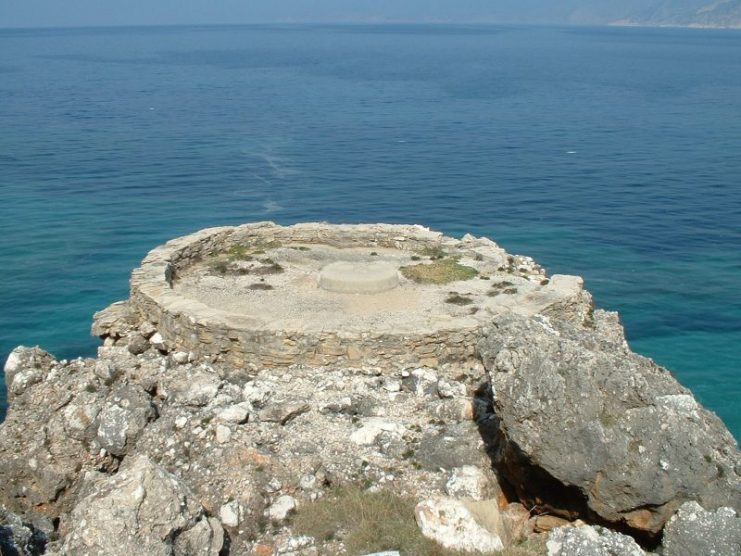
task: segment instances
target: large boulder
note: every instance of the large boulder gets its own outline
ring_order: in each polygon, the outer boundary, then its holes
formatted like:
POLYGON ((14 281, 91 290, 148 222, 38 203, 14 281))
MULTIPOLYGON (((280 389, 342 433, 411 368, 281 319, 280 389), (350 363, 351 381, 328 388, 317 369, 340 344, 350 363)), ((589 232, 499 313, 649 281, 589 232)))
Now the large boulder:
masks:
POLYGON ((547 556, 645 556, 644 552, 632 537, 598 526, 573 527, 569 526, 555 528, 549 532, 546 544, 547 556))
POLYGON ((714 512, 704 510, 697 502, 687 502, 680 507, 678 511, 669 521, 664 529, 663 542, 663 556, 704 556, 708 555, 725 556, 732 556, 741 554, 741 518, 733 509, 726 507, 719 508, 714 512))
POLYGON ((156 417, 156 411, 148 394, 139 385, 122 384, 111 393, 105 405, 97 416, 99 425, 97 431, 97 439, 100 445, 111 453, 117 456, 122 456, 127 453, 149 421, 156 417))
POLYGON ((678 384, 671 374, 648 359, 630 352, 615 314, 596 310, 592 327, 585 327, 540 316, 529 318, 511 315, 496 320, 479 347, 491 383, 495 427, 482 427, 482 431, 493 430, 495 438, 487 437, 503 474, 529 504, 568 517, 580 515, 612 523, 638 534, 655 537, 678 507, 688 499, 697 499, 707 508, 741 505, 741 460, 736 442, 720 420, 697 403, 689 391, 678 384))
POLYGON ((224 540, 223 530, 217 519, 207 517, 191 491, 180 480, 149 460, 146 456, 139 456, 127 464, 113 477, 103 477, 87 486, 88 492, 79 502, 72 513, 63 549, 64 554, 124 556, 132 554, 145 554, 153 556, 217 556, 222 548, 224 540))
POLYGON ((504 534, 502 522, 495 503, 491 507, 487 522, 488 527, 482 526, 477 520, 474 514, 462 501, 451 498, 441 497, 437 497, 420 502, 415 509, 415 518, 422 534, 448 549, 472 552, 491 552, 503 550, 504 546, 501 538, 504 534))

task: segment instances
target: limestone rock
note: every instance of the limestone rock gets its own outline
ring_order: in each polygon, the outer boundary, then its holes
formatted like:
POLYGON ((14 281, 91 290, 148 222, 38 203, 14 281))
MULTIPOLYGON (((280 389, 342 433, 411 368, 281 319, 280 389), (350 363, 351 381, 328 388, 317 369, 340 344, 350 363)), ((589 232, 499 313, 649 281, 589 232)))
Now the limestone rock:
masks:
POLYGON ((175 541, 174 546, 174 556, 218 556, 224 544, 224 532, 218 520, 214 518, 204 518, 197 522, 195 526, 179 535, 175 541))
POLYGON ((174 402, 184 405, 198 407, 205 406, 214 399, 221 386, 221 379, 216 373, 206 369, 199 369, 189 374, 187 379, 184 377, 174 380, 169 388, 165 388, 172 396, 174 402))
POLYGON ((96 313, 93 317, 93 321, 91 332, 93 336, 119 338, 126 335, 137 326, 139 319, 131 305, 128 301, 119 301, 96 313))
MULTIPOLYGON (((0 554, 11 556, 32 556, 43 553, 45 546, 49 540, 48 535, 49 531, 37 528, 33 524, 26 522, 19 516, 6 510, 6 509, 0 506, 0 554)), ((50 530, 53 531, 53 525, 50 530)))
POLYGON ((405 431, 404 426, 381 418, 370 418, 365 420, 363 426, 355 431, 350 436, 350 440, 356 444, 361 445, 372 445, 382 433, 388 433, 399 436, 405 431))
POLYGON ((220 411, 217 415, 217 419, 224 422, 236 424, 243 424, 248 420, 249 412, 248 408, 241 404, 235 404, 220 411))
POLYGON ((464 384, 446 379, 440 379, 437 384, 438 395, 442 398, 466 397, 466 388, 464 384))
POLYGON ((525 537, 527 531, 527 527, 530 516, 530 512, 520 503, 515 502, 506 505, 501 512, 501 516, 504 532, 502 539, 506 546, 508 546, 525 537))
POLYGON ((149 343, 156 349, 162 352, 167 352, 167 346, 165 341, 162 335, 158 332, 156 332, 148 339, 149 343))
POLYGON ((560 527, 550 531, 546 545, 548 556, 645 556, 644 552, 636 542, 630 537, 599 526, 590 526, 586 525, 581 527, 560 527))
POLYGON ((402 388, 420 397, 436 395, 437 391, 437 387, 438 377, 436 373, 430 369, 424 368, 419 368, 413 370, 410 374, 402 379, 402 388))
POLYGON ((482 500, 489 497, 491 493, 491 486, 489 478, 479 467, 468 465, 453 469, 445 486, 445 490, 448 495, 455 498, 470 498, 474 500, 482 500))
POLYGON ((119 456, 124 455, 133 444, 148 422, 155 417, 156 413, 149 396, 141 387, 132 385, 123 385, 112 392, 107 403, 98 416, 99 424, 97 434, 97 439, 101 446, 113 454, 119 456))
POLYGON ((282 425, 286 424, 300 415, 310 410, 310 406, 302 402, 289 402, 283 401, 271 404, 261 410, 257 413, 258 419, 263 422, 276 422, 282 425))
POLYGON ((267 511, 267 515, 272 522, 277 523, 281 523, 285 521, 292 512, 294 512, 297 506, 296 499, 288 495, 284 495, 277 498, 276 501, 271 504, 267 511))
POLYGON ((234 528, 239 526, 242 518, 242 509, 238 501, 234 500, 224 505, 220 508, 219 515, 221 522, 224 526, 234 528))
POLYGON ((723 556, 735 556, 741 554, 741 518, 732 508, 722 507, 713 512, 704 510, 697 502, 687 502, 681 506, 675 515, 670 519, 665 528, 662 543, 664 556, 704 556, 708 555, 723 556))
POLYGON ((505 547, 499 535, 488 530, 477 523, 473 515, 462 502, 449 498, 437 497, 419 503, 415 509, 415 518, 422 534, 448 549, 473 552, 473 551, 488 552, 501 550, 505 547))
POLYGON ((27 388, 44 380, 51 366, 56 360, 52 355, 38 347, 29 347, 18 346, 9 355, 4 366, 5 383, 8 391, 8 401, 12 402, 15 397, 21 395, 27 388))
POLYGON ((421 438, 416 456, 423 468, 433 471, 441 469, 452 469, 465 465, 484 467, 491 464, 489 458, 479 447, 481 439, 477 428, 471 423, 464 422, 452 425, 439 432, 429 432, 421 438))
POLYGON ((176 478, 144 456, 139 456, 116 475, 99 479, 89 487, 89 492, 72 511, 71 530, 64 541, 64 552, 81 556, 99 554, 127 556, 131 554, 166 555, 204 555, 217 556, 223 545, 223 532, 217 520, 209 520, 189 489, 176 478))
POLYGON ((593 329, 542 317, 505 316, 497 320, 479 347, 490 378, 496 427, 494 435, 486 439, 497 455, 497 464, 525 502, 568 517, 584 515, 622 524, 638 532, 657 535, 674 511, 689 496, 697 497, 706 507, 741 506, 740 455, 734 438, 715 415, 700 407, 688 390, 679 385, 669 372, 627 349, 618 322, 602 311, 595 311, 593 329))

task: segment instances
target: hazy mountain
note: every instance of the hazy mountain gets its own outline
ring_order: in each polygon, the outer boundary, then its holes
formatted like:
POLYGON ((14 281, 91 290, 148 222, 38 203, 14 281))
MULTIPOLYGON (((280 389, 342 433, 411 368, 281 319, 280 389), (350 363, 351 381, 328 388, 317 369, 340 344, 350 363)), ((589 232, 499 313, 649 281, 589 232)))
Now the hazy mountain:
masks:
POLYGON ((495 18, 512 18, 524 22, 600 24, 612 24, 669 26, 741 27, 741 0, 567 0, 556 3, 545 0, 526 0, 519 2, 501 2, 496 10, 495 18))

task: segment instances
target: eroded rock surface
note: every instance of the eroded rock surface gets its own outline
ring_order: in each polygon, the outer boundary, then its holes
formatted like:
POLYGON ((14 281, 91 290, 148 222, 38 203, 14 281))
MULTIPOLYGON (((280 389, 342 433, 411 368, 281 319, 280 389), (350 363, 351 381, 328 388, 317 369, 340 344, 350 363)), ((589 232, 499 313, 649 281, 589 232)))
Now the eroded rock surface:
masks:
POLYGON ((670 519, 665 528, 662 542, 665 556, 681 556, 734 555, 741 554, 741 518, 736 511, 728 507, 722 507, 714 511, 707 511, 695 502, 687 502, 681 506, 676 514, 670 519))
MULTIPOLYGON (((723 505, 739 510, 739 452, 729 432, 663 369, 629 351, 615 315, 592 310, 591 297, 577 277, 550 277, 528 257, 511 257, 490 241, 466 236, 460 242, 434 234, 416 246, 403 237, 382 237, 387 249, 402 249, 410 262, 430 238, 439 249, 457 250, 482 273, 495 258, 502 263, 474 287, 484 299, 480 307, 446 306, 447 312, 493 324, 479 347, 488 375, 474 347, 483 329, 451 330, 416 340, 409 361, 382 337, 360 333, 368 353, 324 335, 309 347, 291 338, 269 337, 292 357, 270 357, 268 362, 235 353, 233 329, 211 334, 170 298, 167 315, 146 304, 146 296, 113 305, 95 316, 94 332, 104 339, 97 358, 59 361, 39 348, 16 348, 4 367, 11 405, 6 421, 0 425, 0 503, 13 512, 0 515, 0 539, 21 554, 42 550, 27 539, 42 539, 48 554, 188 554, 331 556, 346 554, 343 537, 315 538, 297 531, 293 519, 316 501, 352 485, 430 502, 418 508, 418 521, 442 545, 455 535, 457 548, 497 549, 524 539, 551 537, 563 554, 616 554, 637 549, 630 539, 598 527, 558 532, 578 517, 656 540, 666 520, 689 498, 712 510, 723 505), (506 292, 505 276, 517 283, 521 296, 506 292), (297 364, 306 351, 322 364, 297 364), (462 355, 446 359, 442 352, 462 355)), ((695 542, 700 550, 733 550, 738 516, 683 506, 666 531, 666 554, 695 542)), ((269 224, 242 228, 238 244, 231 229, 198 234, 148 258, 165 294, 175 278, 203 256, 222 255, 225 236, 238 248, 254 229, 261 233, 279 228, 269 224)), ((300 226, 306 244, 282 246, 287 262, 314 257, 324 226, 300 226)), ((353 227, 342 228, 337 249, 352 239, 353 227)), ((476 293, 457 288, 458 296, 476 293)), ((364 243, 359 256, 370 256, 364 243)))
POLYGON ((208 519, 193 493, 177 478, 149 460, 146 456, 138 456, 113 477, 103 476, 86 484, 86 492, 73 511, 70 518, 70 530, 64 543, 63 553, 83 556, 92 555, 127 556, 138 553, 156 556, 217 556, 223 546, 223 531, 217 519, 208 519))
POLYGON ((645 556, 645 552, 640 547, 631 537, 612 531, 603 527, 586 525, 579 527, 561 527, 554 529, 549 533, 546 545, 548 556, 645 556))
POLYGON ((679 385, 668 371, 629 351, 616 316, 597 310, 594 328, 579 327, 564 321, 544 317, 526 318, 510 315, 495 321, 487 338, 480 343, 480 350, 490 378, 499 437, 493 440, 502 469, 524 499, 568 516, 584 515, 620 525, 639 533, 656 535, 679 506, 690 497, 713 509, 726 504, 737 508, 741 503, 740 457, 735 440, 716 416, 701 407, 688 390, 679 385))

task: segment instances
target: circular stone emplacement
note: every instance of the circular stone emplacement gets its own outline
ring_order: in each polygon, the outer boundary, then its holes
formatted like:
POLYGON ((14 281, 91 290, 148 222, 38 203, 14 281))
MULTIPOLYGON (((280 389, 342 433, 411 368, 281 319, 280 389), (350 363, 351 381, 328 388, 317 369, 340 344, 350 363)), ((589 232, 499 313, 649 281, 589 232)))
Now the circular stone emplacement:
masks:
POLYGON ((399 278, 398 269, 389 263, 378 261, 372 262, 336 262, 329 264, 321 269, 319 279, 319 286, 325 290, 338 293, 360 293, 367 294, 383 292, 395 288, 399 285, 399 278))

